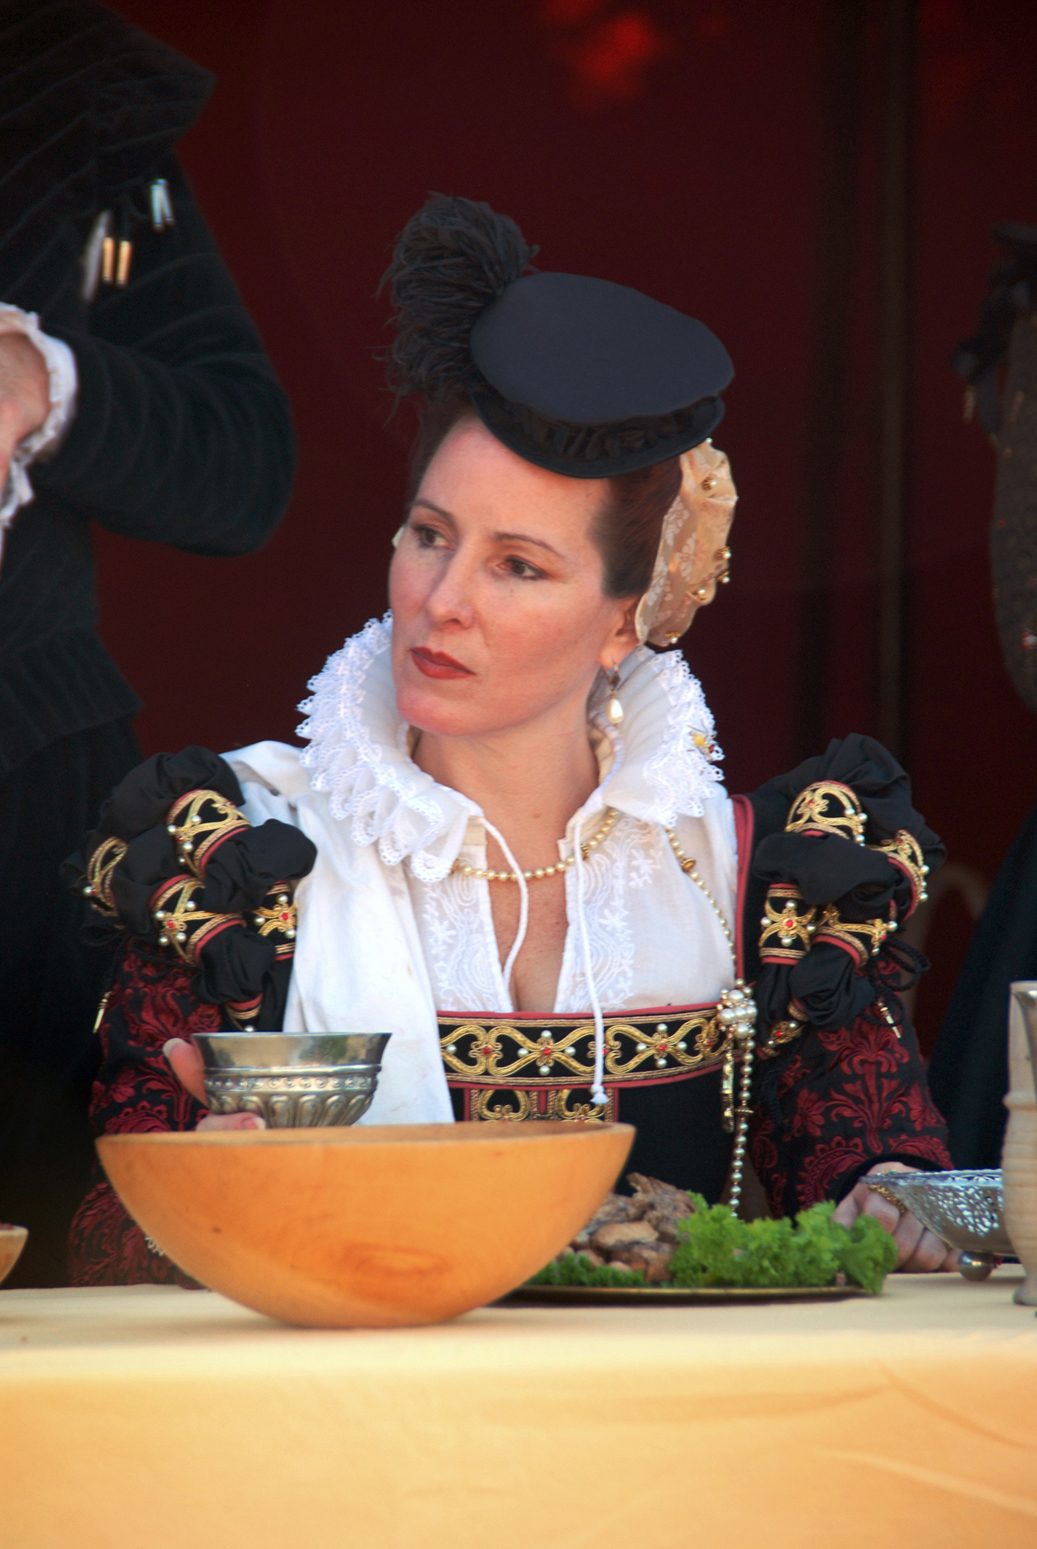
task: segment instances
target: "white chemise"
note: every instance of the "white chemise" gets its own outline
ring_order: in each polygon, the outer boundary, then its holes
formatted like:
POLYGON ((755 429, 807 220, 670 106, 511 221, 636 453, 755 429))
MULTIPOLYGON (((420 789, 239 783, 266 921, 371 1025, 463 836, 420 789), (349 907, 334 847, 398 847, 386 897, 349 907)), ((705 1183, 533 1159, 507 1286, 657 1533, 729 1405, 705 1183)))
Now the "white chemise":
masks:
MULTIPOLYGON (((273 817, 295 823, 311 836, 319 853, 313 873, 300 884, 298 935, 285 1024, 287 1030, 393 1030, 369 1123, 449 1121, 450 1111, 434 1013, 513 1013, 493 927, 489 888, 504 886, 453 870, 455 862, 486 868, 486 829, 478 805, 420 771, 408 753, 408 730, 397 714, 390 662, 391 618, 371 622, 328 660, 304 706, 306 750, 266 742, 227 755, 244 786, 246 811, 254 823, 273 817)), ((600 712, 605 689, 591 700, 588 731, 599 762, 601 781, 559 840, 559 860, 597 834, 610 807, 620 815, 611 831, 584 863, 565 872, 568 926, 553 1014, 584 1016, 593 1004, 585 966, 584 931, 594 986, 603 1014, 713 1002, 735 979, 734 957, 717 909, 734 935, 738 863, 733 807, 720 782, 711 714, 682 656, 637 648, 620 668, 621 730, 612 729, 600 712), (712 895, 717 908, 681 868, 666 832, 671 829, 712 895)))

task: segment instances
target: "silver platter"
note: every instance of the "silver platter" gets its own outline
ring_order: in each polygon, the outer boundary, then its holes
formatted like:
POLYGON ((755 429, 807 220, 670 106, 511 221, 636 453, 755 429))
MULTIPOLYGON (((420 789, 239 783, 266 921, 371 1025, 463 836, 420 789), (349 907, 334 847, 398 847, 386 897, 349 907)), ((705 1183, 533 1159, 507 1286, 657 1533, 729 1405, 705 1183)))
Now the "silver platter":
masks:
POLYGON ((869 1296, 868 1292, 857 1286, 793 1287, 756 1288, 730 1287, 690 1288, 662 1286, 603 1287, 523 1285, 499 1300, 495 1305, 679 1305, 742 1302, 841 1300, 869 1296))

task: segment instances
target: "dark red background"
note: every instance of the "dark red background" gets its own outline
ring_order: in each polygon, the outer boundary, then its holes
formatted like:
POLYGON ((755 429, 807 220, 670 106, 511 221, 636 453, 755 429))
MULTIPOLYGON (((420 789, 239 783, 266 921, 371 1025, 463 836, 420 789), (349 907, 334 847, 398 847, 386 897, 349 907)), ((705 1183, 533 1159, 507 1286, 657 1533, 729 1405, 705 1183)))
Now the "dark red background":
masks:
MULTIPOLYGON (((294 405, 301 457, 295 498, 278 536, 258 555, 234 561, 204 560, 99 533, 103 635, 146 702, 138 729, 147 752, 194 741, 224 749, 262 737, 292 738, 306 681, 343 638, 384 607, 384 572, 401 502, 408 416, 391 423, 375 354, 385 340, 385 305, 374 297, 395 233, 431 189, 484 199, 517 217, 545 267, 602 275, 637 287, 707 321, 728 344, 737 372, 718 442, 730 453, 740 493, 733 584, 696 624, 685 646, 716 715, 731 789, 748 789, 801 755, 793 736, 808 420, 819 346, 816 321, 824 194, 826 33, 832 0, 493 0, 176 0, 123 0, 121 12, 219 75, 212 103, 182 144, 183 159, 294 405)), ((954 862, 989 881, 1034 797, 1037 729, 1002 671, 992 613, 986 543, 993 488, 993 451, 976 427, 962 425, 962 383, 948 369, 954 344, 973 329, 987 271, 997 255, 988 231, 998 219, 1037 220, 1037 123, 1033 111, 1037 8, 1028 0, 924 0, 920 7, 912 292, 911 640, 910 760, 919 804, 946 839, 954 862)), ((865 7, 865 115, 858 185, 849 432, 840 471, 833 638, 826 643, 825 733, 876 732, 875 484, 878 408, 874 378, 882 95, 882 6, 865 7)), ((924 1041, 931 1046, 970 928, 961 898, 949 895, 936 911, 927 945, 935 964, 919 1006, 924 1041)))

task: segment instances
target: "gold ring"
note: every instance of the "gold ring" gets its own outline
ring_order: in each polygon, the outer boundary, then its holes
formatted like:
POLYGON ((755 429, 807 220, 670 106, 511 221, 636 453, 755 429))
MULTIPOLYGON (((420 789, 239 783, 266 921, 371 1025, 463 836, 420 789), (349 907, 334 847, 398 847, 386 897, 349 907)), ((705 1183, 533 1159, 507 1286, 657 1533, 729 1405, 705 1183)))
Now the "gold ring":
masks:
POLYGON ((885 1184, 878 1182, 865 1181, 870 1190, 877 1193, 896 1208, 899 1214, 903 1216, 909 1213, 909 1207, 885 1184))

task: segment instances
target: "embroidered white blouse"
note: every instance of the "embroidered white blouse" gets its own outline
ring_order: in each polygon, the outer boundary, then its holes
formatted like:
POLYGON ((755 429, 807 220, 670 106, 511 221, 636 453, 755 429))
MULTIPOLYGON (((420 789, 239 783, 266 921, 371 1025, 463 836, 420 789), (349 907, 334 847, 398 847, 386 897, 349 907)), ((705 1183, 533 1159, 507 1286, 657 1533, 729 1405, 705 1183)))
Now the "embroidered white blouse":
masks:
MULTIPOLYGON (((288 1030, 393 1030, 379 1089, 366 1122, 401 1122, 450 1117, 434 1013, 508 1013, 514 1010, 498 953, 487 881, 452 870, 455 861, 486 867, 486 830, 477 804, 420 771, 407 754, 407 727, 398 717, 390 667, 391 619, 371 622, 332 657, 313 683, 300 733, 310 741, 305 751, 267 742, 227 756, 244 784, 247 812, 256 823, 275 816, 304 828, 319 849, 315 871, 300 885, 297 947, 285 1025, 288 1030)), ((565 875, 568 929, 553 1014, 586 1015, 591 1005, 590 975, 604 1013, 711 1002, 735 979, 733 955, 715 908, 678 863, 666 831, 673 830, 734 933, 737 888, 737 856, 733 810, 714 762, 694 740, 712 746, 713 723, 699 687, 680 655, 640 648, 621 667, 622 732, 611 728, 592 699, 589 731, 601 772, 601 782, 558 841, 561 860, 597 831, 609 806, 621 814, 606 841, 565 875)))

